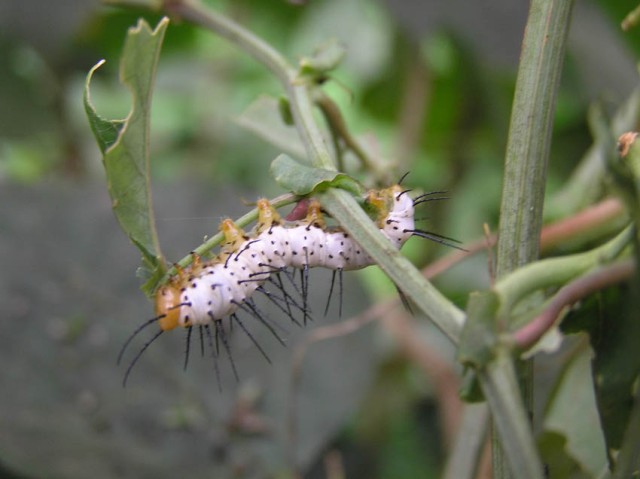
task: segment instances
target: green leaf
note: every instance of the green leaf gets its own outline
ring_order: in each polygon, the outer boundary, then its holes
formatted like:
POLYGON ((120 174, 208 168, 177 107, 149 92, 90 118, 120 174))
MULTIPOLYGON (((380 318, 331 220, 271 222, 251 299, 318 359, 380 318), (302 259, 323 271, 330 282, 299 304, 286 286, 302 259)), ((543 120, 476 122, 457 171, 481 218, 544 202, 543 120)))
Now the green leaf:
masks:
POLYGON ((340 188, 348 191, 356 195, 361 195, 363 192, 363 188, 357 181, 345 174, 340 172, 307 166, 296 161, 285 154, 281 154, 271 163, 271 174, 279 185, 288 190, 298 195, 307 195, 313 192, 321 192, 326 190, 331 187, 340 188))
POLYGON ((153 32, 144 20, 140 20, 137 26, 128 30, 120 67, 121 82, 130 89, 132 96, 132 109, 125 120, 108 120, 98 115, 90 99, 90 81, 95 71, 103 62, 99 63, 90 70, 86 80, 84 95, 84 104, 90 125, 102 153, 113 210, 122 228, 142 254, 144 276, 151 278, 142 288, 148 295, 154 290, 166 267, 159 245, 152 206, 149 179, 149 148, 151 100, 159 56, 164 35, 169 21, 164 17, 153 32))
POLYGON ((634 402, 634 386, 640 377, 640 357, 637 353, 638 341, 640 337, 640 324, 637 320, 637 312, 640 306, 636 292, 639 288, 637 281, 632 280, 631 284, 609 288, 582 301, 580 308, 572 310, 561 326, 562 332, 566 334, 584 331, 588 333, 595 356, 592 363, 597 404, 608 450, 620 449, 634 402))
POLYGON ((566 451, 566 437, 556 432, 544 431, 537 439, 538 446, 543 460, 548 471, 550 471, 550 477, 556 477, 578 479, 589 479, 593 477, 581 469, 579 465, 566 451))
POLYGON ((592 352, 586 341, 567 365, 558 382, 558 387, 552 397, 548 406, 544 424, 545 431, 555 432, 563 436, 566 440, 566 452, 580 465, 581 469, 589 473, 593 477, 598 477, 607 467, 607 459, 605 443, 598 415, 594 393, 591 366, 592 352))
POLYGON ((597 403, 608 449, 617 449, 621 447, 624 432, 629 422, 629 418, 634 404, 634 392, 640 377, 640 357, 637 350, 640 337, 640 323, 638 319, 639 302, 637 292, 640 288, 639 280, 635 279, 627 286, 615 289, 619 291, 602 292, 599 314, 600 318, 599 328, 591 333, 591 343, 595 353, 593 365, 597 403))

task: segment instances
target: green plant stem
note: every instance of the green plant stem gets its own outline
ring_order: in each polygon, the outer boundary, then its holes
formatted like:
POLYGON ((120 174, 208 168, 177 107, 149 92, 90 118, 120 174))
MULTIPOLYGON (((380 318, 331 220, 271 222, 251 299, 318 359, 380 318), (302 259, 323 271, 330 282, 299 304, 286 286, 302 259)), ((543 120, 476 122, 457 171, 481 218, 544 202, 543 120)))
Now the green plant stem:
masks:
POLYGON ((228 18, 208 8, 199 1, 195 0, 165 0, 164 8, 167 12, 191 23, 212 31, 236 45, 243 51, 249 54, 265 66, 283 83, 288 83, 292 74, 291 69, 286 59, 268 43, 228 18))
POLYGON ((509 137, 507 148, 500 219, 497 274, 501 276, 538 257, 538 241, 541 225, 547 160, 550 143, 556 94, 564 51, 564 46, 572 1, 534 0, 531 5, 513 106, 509 137))
POLYGON ((367 153, 360 145, 356 139, 352 136, 338 107, 334 101, 324 93, 319 93, 316 97, 315 101, 325 117, 333 133, 343 140, 345 144, 360 161, 365 169, 371 171, 376 171, 378 165, 369 158, 367 153))
POLYGON ((546 167, 551 138, 556 95, 563 60, 573 0, 532 0, 530 8, 517 79, 506 153, 502 197, 497 258, 497 273, 499 277, 527 263, 537 259, 546 179, 546 167))
POLYGON ((575 280, 561 288, 548 303, 543 311, 532 320, 520 328, 511 335, 516 346, 522 350, 526 350, 532 346, 554 325, 562 310, 587 296, 603 289, 630 279, 635 272, 634 261, 630 259, 598 269, 575 280))
POLYGON ((494 455, 494 478, 507 473, 506 466, 519 479, 542 479, 544 475, 530 428, 527 411, 520 397, 519 385, 511 352, 503 348, 499 348, 496 353, 496 358, 485 367, 477 372, 486 398, 491 408, 494 428, 493 433, 498 435, 502 441, 500 442, 501 450, 504 454, 505 464, 499 464, 500 469, 495 471, 495 451, 494 455))
POLYGON ((610 262, 618 257, 630 243, 633 238, 633 227, 627 227, 615 237, 605 244, 590 251, 575 254, 562 257, 545 259, 522 267, 497 281, 493 289, 500 298, 500 307, 499 318, 508 319, 514 307, 533 293, 546 288, 562 285, 593 269, 610 262))
POLYGON ((485 402, 477 404, 466 404, 460 426, 457 435, 453 450, 447 459, 445 470, 442 476, 443 479, 473 479, 477 477, 478 467, 486 441, 489 421, 489 410, 485 402))
MULTIPOLYGON (((499 227, 496 272, 499 279, 523 265, 538 259, 539 241, 542 219, 547 161, 551 138, 556 95, 560 77, 573 2, 572 0, 532 0, 525 31, 513 105, 506 154, 499 227)), ((494 478, 522 477, 512 457, 506 457, 501 446, 510 447, 507 443, 502 445, 494 434, 494 478)), ((524 369, 521 383, 525 403, 530 405, 532 401, 532 367, 530 362, 524 369)), ((501 416, 498 410, 492 408, 496 425, 500 427, 501 416)), ((519 403, 522 399, 516 390, 512 399, 519 403)))

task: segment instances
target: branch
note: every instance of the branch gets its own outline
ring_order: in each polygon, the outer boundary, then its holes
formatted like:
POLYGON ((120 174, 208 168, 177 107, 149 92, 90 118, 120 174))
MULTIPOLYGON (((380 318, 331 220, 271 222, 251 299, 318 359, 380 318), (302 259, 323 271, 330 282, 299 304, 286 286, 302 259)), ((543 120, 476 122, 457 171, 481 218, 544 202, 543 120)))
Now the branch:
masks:
POLYGON ((552 327, 563 309, 593 293, 605 288, 627 280, 633 275, 635 269, 633 260, 626 261, 606 266, 582 277, 568 284, 559 290, 541 314, 511 335, 516 346, 524 350, 532 346, 552 327))
POLYGON ((499 280, 494 286, 494 291, 500 296, 500 316, 508 319, 514 307, 533 293, 542 289, 562 285, 601 265, 612 261, 622 254, 632 240, 634 232, 632 227, 627 227, 615 237, 603 245, 589 251, 561 257, 545 259, 522 267, 499 280))

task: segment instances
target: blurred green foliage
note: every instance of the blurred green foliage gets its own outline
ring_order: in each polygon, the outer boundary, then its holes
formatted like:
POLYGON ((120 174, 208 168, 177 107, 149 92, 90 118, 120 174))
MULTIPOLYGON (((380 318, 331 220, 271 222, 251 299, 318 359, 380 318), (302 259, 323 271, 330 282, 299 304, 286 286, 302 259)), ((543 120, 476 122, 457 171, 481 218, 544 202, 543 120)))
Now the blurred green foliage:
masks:
MULTIPOLYGON (((449 187, 463 180, 471 159, 484 158, 499 167, 506 135, 514 72, 494 71, 483 66, 455 32, 443 32, 421 43, 397 26, 382 6, 372 3, 367 5, 325 1, 301 6, 275 0, 261 2, 209 2, 226 11, 293 59, 311 51, 316 44, 348 24, 358 32, 352 36, 344 66, 335 72, 326 90, 337 100, 356 134, 374 133, 383 156, 397 160, 398 169, 412 170, 412 182, 427 189, 449 187), (404 143, 403 107, 417 93, 423 104, 414 106, 422 117, 413 146, 404 143), (410 78, 419 69, 429 72, 424 78, 428 93, 410 91, 410 78), (357 21, 365 9, 367 22, 357 21)), ((95 81, 95 101, 99 110, 126 115, 127 95, 116 83, 117 63, 126 31, 141 15, 154 25, 160 16, 143 11, 130 11, 104 7, 95 9, 87 19, 69 32, 59 55, 52 59, 26 43, 8 37, 0 46, 8 60, 8 75, 3 76, 2 103, 17 105, 0 115, 3 150, 2 175, 10 180, 37 179, 38 175, 84 175, 93 173, 95 158, 77 101, 81 77, 96 58, 107 58, 107 64, 95 81)), ((160 178, 194 175, 208 177, 213 182, 240 181, 257 187, 263 176, 249 174, 264 166, 277 152, 248 136, 232 122, 260 93, 277 94, 280 88, 261 66, 217 37, 185 24, 173 24, 167 33, 154 103, 153 124, 154 173, 160 178)), ((584 105, 571 98, 573 85, 568 85, 560 99, 558 115, 564 128, 583 132, 573 136, 567 146, 559 145, 576 162, 589 139, 584 127, 584 105)))

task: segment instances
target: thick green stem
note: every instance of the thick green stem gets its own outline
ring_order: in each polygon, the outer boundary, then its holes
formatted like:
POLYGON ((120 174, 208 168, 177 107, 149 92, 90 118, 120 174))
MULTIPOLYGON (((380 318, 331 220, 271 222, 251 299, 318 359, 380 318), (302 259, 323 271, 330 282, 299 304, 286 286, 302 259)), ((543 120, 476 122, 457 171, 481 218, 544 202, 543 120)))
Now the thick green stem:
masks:
MULTIPOLYGON (((505 162, 505 170, 503 184, 496 271, 499 278, 538 258, 548 155, 551 139, 556 96, 563 60, 573 0, 532 0, 524 37, 513 105, 505 162)), ((494 434, 494 478, 521 477, 512 458, 506 457, 500 444, 494 434)), ((532 375, 531 366, 523 368, 524 380, 521 384, 526 402, 531 404, 532 375)), ((500 416, 494 408, 494 419, 498 428, 500 416)), ((515 390, 513 400, 520 402, 520 395, 515 390)))
POLYGON ((564 54, 572 4, 572 0, 532 0, 523 45, 512 111, 509 136, 506 152, 499 231, 499 240, 497 258, 497 273, 499 277, 537 258, 538 254, 545 186, 547 161, 551 138, 556 96, 564 54))

